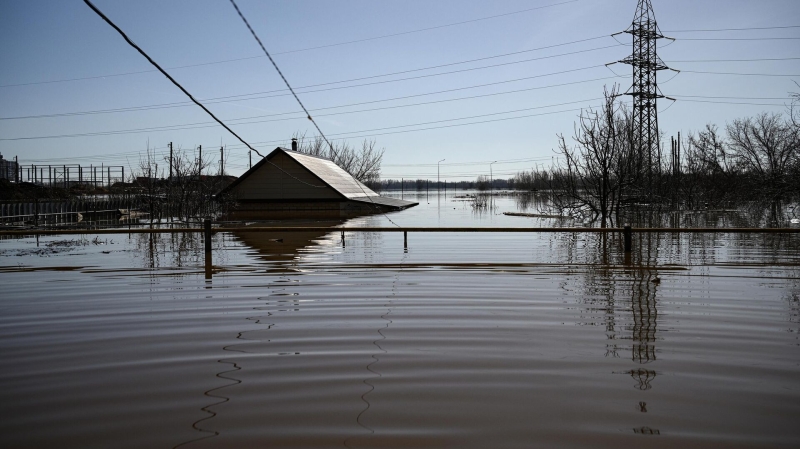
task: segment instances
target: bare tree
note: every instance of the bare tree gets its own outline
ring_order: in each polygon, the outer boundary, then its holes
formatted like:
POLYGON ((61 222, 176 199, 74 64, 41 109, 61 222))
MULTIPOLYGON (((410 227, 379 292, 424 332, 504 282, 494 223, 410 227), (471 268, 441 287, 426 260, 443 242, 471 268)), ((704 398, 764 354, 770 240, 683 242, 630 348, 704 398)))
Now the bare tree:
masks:
POLYGON ((159 178, 163 177, 164 173, 163 166, 159 170, 159 165, 154 153, 150 153, 149 142, 145 157, 140 156, 139 167, 139 172, 140 176, 135 181, 145 193, 145 202, 151 226, 154 220, 160 220, 163 212, 163 200, 159 183, 159 178))
POLYGON ((737 119, 727 125, 727 131, 730 147, 742 169, 750 178, 753 182, 753 187, 761 190, 762 195, 773 199, 777 199, 788 193, 790 184, 788 176, 798 157, 798 148, 797 133, 793 128, 791 121, 785 121, 780 114, 763 113, 751 118, 737 119))
POLYGON ((573 138, 575 146, 569 146, 563 135, 559 135, 559 145, 556 151, 560 157, 551 174, 551 185, 555 206, 563 213, 587 215, 593 221, 599 218, 603 228, 607 225, 613 214, 619 217, 623 189, 629 185, 632 155, 632 139, 630 115, 626 109, 616 103, 617 91, 616 85, 612 90, 604 92, 605 102, 599 111, 590 109, 581 113, 573 138))
MULTIPOLYGON (((212 176, 208 174, 212 164, 204 159, 196 158, 191 154, 178 147, 173 153, 171 173, 172 177, 167 180, 167 195, 171 216, 183 221, 213 215, 212 196, 215 192, 221 189, 221 177, 212 176)), ((168 155, 164 160, 168 165, 170 161, 168 155)))
POLYGON ((739 190, 736 186, 741 174, 740 166, 735 155, 728 142, 719 132, 718 127, 709 123, 704 130, 695 133, 690 133, 686 142, 685 163, 679 189, 687 207, 692 208, 699 204, 718 204, 729 201, 740 199, 739 190))
POLYGON ((332 149, 319 135, 312 140, 305 139, 305 135, 295 134, 294 138, 298 139, 298 151, 307 154, 326 158, 331 160, 355 178, 366 185, 371 186, 378 184, 380 180, 382 158, 385 150, 376 148, 374 140, 364 140, 359 150, 344 142, 333 145, 332 149))

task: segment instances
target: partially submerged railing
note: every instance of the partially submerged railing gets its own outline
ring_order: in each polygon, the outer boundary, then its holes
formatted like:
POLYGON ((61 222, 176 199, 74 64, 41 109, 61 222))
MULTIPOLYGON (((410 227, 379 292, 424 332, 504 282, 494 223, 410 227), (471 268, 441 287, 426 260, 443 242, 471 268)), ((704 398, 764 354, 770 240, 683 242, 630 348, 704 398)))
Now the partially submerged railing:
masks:
POLYGON ((342 243, 345 243, 345 233, 360 232, 404 233, 404 248, 408 246, 408 233, 571 233, 604 234, 621 233, 624 241, 624 251, 629 254, 632 250, 633 233, 705 233, 728 234, 800 234, 800 228, 635 228, 628 226, 618 228, 562 227, 564 228, 542 227, 509 228, 503 227, 338 227, 316 226, 295 227, 281 226, 258 227, 226 226, 213 228, 210 220, 204 220, 204 227, 170 228, 95 229, 78 229, 56 230, 50 229, 0 230, 0 236, 35 236, 101 234, 165 234, 202 233, 204 237, 206 278, 211 279, 212 254, 211 235, 221 232, 246 232, 250 233, 269 232, 276 233, 299 232, 341 232, 342 243))

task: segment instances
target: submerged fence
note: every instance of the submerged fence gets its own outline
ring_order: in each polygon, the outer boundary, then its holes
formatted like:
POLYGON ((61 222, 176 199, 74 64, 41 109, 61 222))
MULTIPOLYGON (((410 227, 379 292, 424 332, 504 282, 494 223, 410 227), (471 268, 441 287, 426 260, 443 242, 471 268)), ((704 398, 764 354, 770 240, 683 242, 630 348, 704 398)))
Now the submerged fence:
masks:
POLYGON ((272 233, 317 232, 325 233, 340 232, 343 245, 346 233, 376 232, 381 233, 404 233, 404 247, 408 248, 408 233, 555 233, 622 234, 625 254, 632 253, 633 234, 672 233, 684 233, 743 234, 800 234, 800 228, 635 228, 628 226, 621 228, 588 228, 584 227, 556 228, 529 227, 523 228, 479 227, 341 227, 315 226, 297 227, 276 226, 262 227, 224 226, 213 228, 211 220, 205 220, 202 227, 171 228, 91 229, 49 230, 44 229, 12 230, 0 230, 0 236, 36 236, 102 234, 165 234, 202 233, 204 237, 205 261, 205 271, 206 279, 211 279, 212 257, 211 236, 216 233, 225 232, 246 232, 251 233, 268 232, 272 233))
POLYGON ((17 201, 9 201, 0 203, 0 222, 4 223, 13 222, 23 222, 54 221, 59 222, 76 221, 79 214, 93 214, 116 211, 128 210, 141 206, 141 201, 135 197, 121 198, 80 198, 65 200, 17 201))

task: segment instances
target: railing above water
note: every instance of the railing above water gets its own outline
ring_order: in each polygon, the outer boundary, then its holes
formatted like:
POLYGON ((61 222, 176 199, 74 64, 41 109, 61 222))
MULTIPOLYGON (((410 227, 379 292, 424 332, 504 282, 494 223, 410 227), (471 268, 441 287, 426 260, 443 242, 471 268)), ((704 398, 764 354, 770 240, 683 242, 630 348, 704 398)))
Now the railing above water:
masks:
POLYGON ((621 228, 555 227, 416 227, 381 227, 291 226, 227 226, 223 223, 218 223, 219 227, 212 227, 211 220, 204 220, 203 227, 159 228, 68 229, 64 230, 48 229, 26 229, 0 230, 0 237, 49 236, 63 235, 108 234, 168 234, 199 233, 204 235, 205 263, 205 279, 212 279, 212 235, 221 232, 280 233, 310 232, 315 233, 341 233, 341 242, 344 247, 347 233, 404 233, 404 248, 408 249, 408 233, 519 233, 610 234, 621 234, 626 259, 632 251, 634 234, 651 234, 655 233, 684 234, 800 234, 800 228, 634 228, 627 226, 621 228))

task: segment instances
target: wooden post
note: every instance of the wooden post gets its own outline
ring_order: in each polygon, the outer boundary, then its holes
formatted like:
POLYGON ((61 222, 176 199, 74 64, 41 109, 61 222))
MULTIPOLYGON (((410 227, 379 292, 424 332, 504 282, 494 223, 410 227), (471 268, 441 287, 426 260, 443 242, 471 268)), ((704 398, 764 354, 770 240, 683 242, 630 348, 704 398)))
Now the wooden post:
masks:
POLYGON ((404 249, 407 249, 407 231, 404 231, 404 249))
POLYGON ((630 226, 625 226, 623 231, 624 239, 624 251, 629 254, 632 250, 632 231, 630 226))
POLYGON ((211 237, 211 219, 204 219, 204 237, 205 259, 205 279, 212 279, 212 273, 211 269, 212 265, 211 237))
POLYGON ((343 247, 345 247, 345 232, 343 231, 341 231, 341 239, 343 247))

